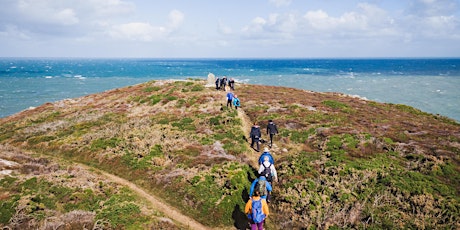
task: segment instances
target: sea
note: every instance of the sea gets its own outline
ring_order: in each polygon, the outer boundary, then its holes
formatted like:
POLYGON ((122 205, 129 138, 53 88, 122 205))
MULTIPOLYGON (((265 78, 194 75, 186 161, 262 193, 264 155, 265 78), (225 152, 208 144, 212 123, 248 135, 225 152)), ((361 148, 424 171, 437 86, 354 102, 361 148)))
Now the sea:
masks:
POLYGON ((154 80, 199 78, 205 80, 210 72, 219 77, 224 76, 234 78, 236 82, 254 84, 289 87, 320 92, 338 92, 378 102, 409 105, 428 113, 445 116, 460 122, 460 58, 364 58, 354 59, 350 58, 298 59, 189 59, 113 58, 109 59, 69 58, 0 58, 0 117, 5 117, 42 104, 86 95, 154 80))

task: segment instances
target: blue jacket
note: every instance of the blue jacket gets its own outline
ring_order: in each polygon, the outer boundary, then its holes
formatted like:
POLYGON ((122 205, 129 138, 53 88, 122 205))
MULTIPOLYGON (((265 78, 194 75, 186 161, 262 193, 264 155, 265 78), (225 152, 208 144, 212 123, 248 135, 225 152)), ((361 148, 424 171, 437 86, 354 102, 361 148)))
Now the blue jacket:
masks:
POLYGON ((269 162, 272 164, 276 163, 274 161, 274 160, 273 156, 268 152, 263 152, 259 158, 258 162, 260 166, 263 163, 265 155, 266 156, 270 157, 269 158, 269 162))
MULTIPOLYGON (((265 180, 266 182, 266 178, 263 176, 260 177, 255 179, 251 185, 250 190, 250 197, 254 196, 253 195, 254 190, 256 185, 259 180, 265 180)), ((270 183, 267 180, 266 184, 266 188, 268 192, 271 192, 272 191, 272 187, 270 183)), ((262 199, 266 199, 267 198, 266 194, 265 196, 261 196, 262 199)))
POLYGON ((237 107, 241 106, 240 105, 240 100, 239 99, 235 97, 233 100, 233 105, 237 107))
POLYGON ((229 92, 228 94, 227 92, 227 100, 231 101, 232 99, 233 101, 233 95, 234 97, 233 93, 229 92))

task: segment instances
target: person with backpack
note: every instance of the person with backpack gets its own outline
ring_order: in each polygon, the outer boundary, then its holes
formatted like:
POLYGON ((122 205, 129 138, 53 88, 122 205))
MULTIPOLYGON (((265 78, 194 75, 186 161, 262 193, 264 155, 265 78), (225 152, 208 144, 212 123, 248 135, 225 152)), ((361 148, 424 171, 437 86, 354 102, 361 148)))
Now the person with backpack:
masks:
POLYGON ((263 163, 265 155, 266 156, 269 158, 269 162, 272 164, 276 163, 274 162, 274 158, 273 157, 269 151, 270 150, 266 147, 265 146, 264 151, 260 156, 258 160, 258 164, 261 165, 263 163))
POLYGON ((250 197, 252 197, 255 191, 259 191, 259 194, 261 198, 267 200, 267 202, 270 202, 270 194, 272 190, 272 187, 270 183, 266 180, 265 176, 261 175, 260 177, 255 179, 252 183, 250 189, 250 194, 249 192, 250 197))
POLYGON ((240 107, 240 101, 238 97, 236 96, 238 95, 234 95, 233 100, 233 104, 235 107, 235 109, 239 109, 237 108, 240 107))
POLYGON ((257 147, 256 151, 259 152, 260 150, 259 144, 261 136, 260 126, 257 125, 257 122, 254 122, 254 124, 251 128, 250 134, 251 142, 251 148, 255 149, 254 148, 254 145, 255 143, 257 147))
POLYGON ((251 230, 264 230, 263 225, 266 218, 268 217, 269 213, 269 208, 267 202, 263 199, 261 197, 259 193, 259 191, 255 191, 254 196, 251 196, 251 197, 246 204, 245 209, 245 213, 247 214, 249 221, 251 225, 251 230))
POLYGON ((271 148, 273 144, 273 136, 277 134, 278 134, 278 130, 276 124, 272 121, 274 120, 270 120, 268 121, 267 130, 267 135, 270 135, 270 142, 269 147, 271 148))
POLYGON ((232 103, 234 96, 232 92, 230 91, 228 92, 226 98, 227 96, 227 108, 230 104, 230 108, 232 108, 232 103))
POLYGON ((274 181, 272 180, 278 181, 277 173, 275 168, 274 164, 270 162, 270 160, 268 156, 264 156, 263 161, 263 162, 260 166, 258 171, 259 175, 261 175, 265 177, 268 182, 272 183, 274 181))

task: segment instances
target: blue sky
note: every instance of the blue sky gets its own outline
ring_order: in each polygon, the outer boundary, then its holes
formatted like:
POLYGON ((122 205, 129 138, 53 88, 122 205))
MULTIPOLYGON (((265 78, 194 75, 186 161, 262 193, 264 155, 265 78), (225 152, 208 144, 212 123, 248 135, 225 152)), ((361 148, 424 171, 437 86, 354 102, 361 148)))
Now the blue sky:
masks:
POLYGON ((154 0, 1 0, 0 19, 0 57, 142 57, 165 58, 287 58, 360 57, 460 57, 460 0, 255 0, 235 0, 231 1, 215 0, 197 0, 193 1, 175 0, 162 1, 154 0))

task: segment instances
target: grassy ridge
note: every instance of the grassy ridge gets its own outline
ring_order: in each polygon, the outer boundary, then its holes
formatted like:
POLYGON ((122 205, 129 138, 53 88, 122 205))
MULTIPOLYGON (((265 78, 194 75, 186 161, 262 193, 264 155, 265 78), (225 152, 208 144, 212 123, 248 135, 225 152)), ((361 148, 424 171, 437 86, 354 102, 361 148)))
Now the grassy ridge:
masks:
MULTIPOLYGON (((250 182, 255 178, 255 169, 251 166, 256 155, 248 146, 244 123, 258 121, 264 129, 268 119, 275 119, 280 131, 273 149, 280 181, 274 184, 274 199, 270 206, 272 214, 267 222, 268 229, 298 228, 458 228, 460 212, 459 124, 449 119, 425 113, 408 106, 378 103, 331 93, 316 93, 288 88, 238 84, 236 92, 241 100, 243 110, 250 120, 244 121, 235 111, 222 106, 225 102, 225 93, 206 88, 202 80, 184 81, 155 81, 75 99, 46 104, 38 108, 0 120, 0 144, 14 146, 26 150, 88 164, 132 181, 164 199, 195 219, 208 226, 221 228, 246 226, 245 216, 242 212, 247 199, 250 182)), ((122 208, 104 208, 78 205, 62 209, 55 208, 62 198, 49 201, 39 201, 38 206, 42 205, 42 210, 58 210, 63 213, 79 210, 94 212, 113 226, 133 227, 155 223, 141 213, 121 222, 112 216, 125 216, 117 210, 136 213, 139 207, 135 205, 128 205, 122 208)), ((7 212, 14 218, 18 205, 17 198, 26 195, 17 191, 25 182, 7 177, 0 182, 9 186, 2 187, 2 192, 11 194, 0 200, 2 205, 1 212, 7 212)), ((40 220, 32 210, 28 215, 40 221, 53 212, 46 212, 40 220)), ((82 195, 89 193, 97 199, 106 199, 115 195, 100 197, 84 190, 82 195)), ((6 226, 11 219, 5 216, 0 222, 6 226)), ((34 191, 35 196, 47 196, 39 191, 34 191)))

